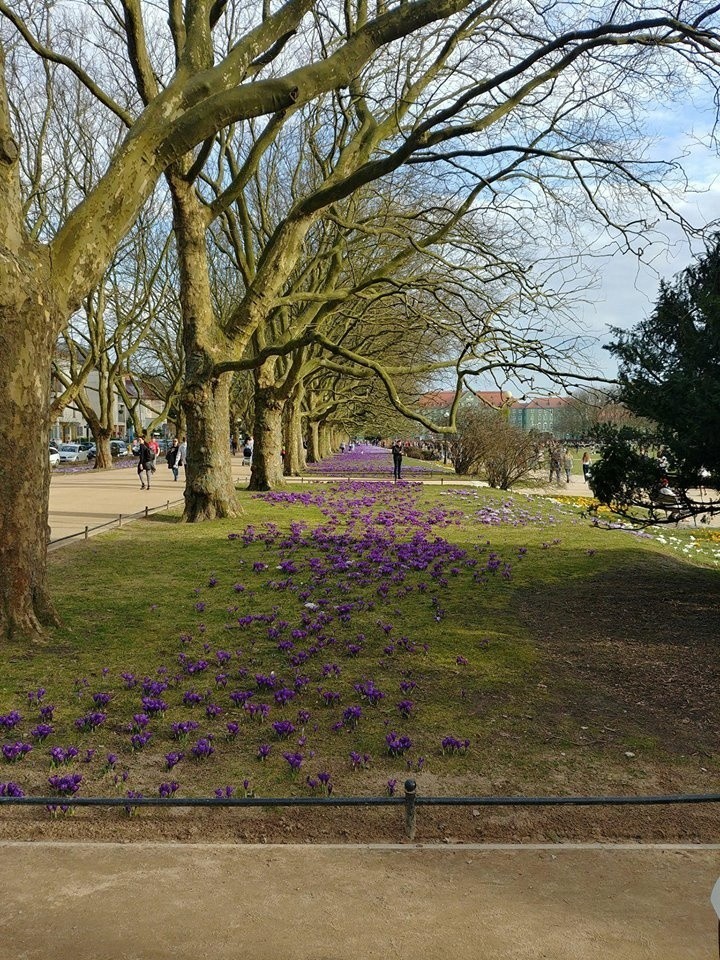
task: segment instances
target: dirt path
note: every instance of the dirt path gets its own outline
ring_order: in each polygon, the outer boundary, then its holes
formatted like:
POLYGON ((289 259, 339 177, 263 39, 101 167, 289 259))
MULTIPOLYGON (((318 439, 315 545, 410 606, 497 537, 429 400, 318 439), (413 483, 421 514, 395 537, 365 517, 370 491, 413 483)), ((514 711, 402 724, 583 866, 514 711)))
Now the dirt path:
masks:
POLYGON ((265 847, 193 845, 1 844, 0 960, 191 960, 251 957, 255 960, 328 960, 341 957, 376 958, 394 956, 465 960, 470 958, 580 960, 706 960, 716 956, 716 920, 708 899, 720 867, 720 849, 613 848, 397 848, 265 847))

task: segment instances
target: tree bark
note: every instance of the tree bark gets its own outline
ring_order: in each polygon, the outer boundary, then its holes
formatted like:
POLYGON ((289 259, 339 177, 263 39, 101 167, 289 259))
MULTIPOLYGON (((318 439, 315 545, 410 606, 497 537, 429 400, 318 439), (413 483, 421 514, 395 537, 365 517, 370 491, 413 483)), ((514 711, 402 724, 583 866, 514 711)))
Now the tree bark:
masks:
POLYGON ((50 471, 48 454, 51 362, 57 326, 56 310, 50 291, 48 266, 38 251, 27 247, 17 257, 0 241, 0 489, 0 639, 26 638, 37 640, 43 636, 45 628, 58 622, 49 597, 47 581, 48 505, 50 471))
POLYGON ((307 443, 308 443, 307 454, 307 463, 318 463, 321 459, 320 455, 319 434, 319 426, 318 421, 310 420, 308 424, 307 443))
POLYGON ((255 408, 254 445, 249 490, 270 490, 276 488, 282 481, 282 422, 284 402, 275 386, 273 371, 275 361, 268 361, 255 371, 255 408))
POLYGON ((96 446, 96 454, 95 458, 94 469, 99 470, 105 470, 112 469, 113 463, 110 443, 111 437, 111 430, 105 428, 95 431, 92 424, 90 424, 96 446))
POLYGON ((186 479, 184 520, 190 522, 236 516, 239 512, 233 480, 229 443, 229 398, 232 374, 214 375, 214 363, 223 355, 226 346, 214 318, 210 288, 206 249, 206 220, 194 188, 185 178, 183 167, 179 165, 166 173, 173 201, 174 226, 178 254, 183 322, 183 338, 186 361, 185 388, 181 400, 187 431, 188 457, 186 468, 186 479))
POLYGON ((292 393, 285 406, 283 422, 284 472, 284 476, 301 476, 306 466, 302 430, 302 385, 298 384, 292 393))
POLYGON ((328 457, 332 454, 331 437, 331 428, 327 423, 321 422, 318 426, 318 447, 321 460, 328 457))
POLYGON ((239 512, 232 479, 228 429, 230 374, 224 374, 204 381, 196 380, 184 392, 182 399, 187 425, 188 459, 186 466, 186 480, 184 521, 191 522, 237 516, 239 512))

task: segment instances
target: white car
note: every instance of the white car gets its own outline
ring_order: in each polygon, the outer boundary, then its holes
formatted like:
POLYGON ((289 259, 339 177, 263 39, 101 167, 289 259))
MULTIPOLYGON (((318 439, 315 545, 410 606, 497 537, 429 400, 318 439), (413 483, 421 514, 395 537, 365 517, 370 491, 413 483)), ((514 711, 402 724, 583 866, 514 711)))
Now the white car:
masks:
POLYGON ((60 461, 60 455, 56 448, 49 446, 49 458, 50 466, 53 467, 57 465, 60 461))
POLYGON ((88 450, 83 450, 78 443, 66 443, 59 446, 60 463, 71 462, 77 463, 88 461, 88 450))

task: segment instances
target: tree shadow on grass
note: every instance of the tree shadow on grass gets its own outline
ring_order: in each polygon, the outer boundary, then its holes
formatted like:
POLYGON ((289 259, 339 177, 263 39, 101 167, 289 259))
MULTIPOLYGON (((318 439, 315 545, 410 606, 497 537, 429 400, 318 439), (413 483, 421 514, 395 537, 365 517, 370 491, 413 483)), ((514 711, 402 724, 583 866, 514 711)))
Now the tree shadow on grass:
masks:
POLYGON ((614 566, 591 576, 558 584, 539 584, 520 589, 514 600, 516 615, 538 651, 545 676, 541 698, 548 723, 569 723, 575 729, 599 718, 610 733, 634 728, 659 741, 664 751, 679 754, 715 754, 720 726, 720 646, 718 642, 718 613, 720 609, 720 573, 655 554, 624 551, 616 556, 614 566))

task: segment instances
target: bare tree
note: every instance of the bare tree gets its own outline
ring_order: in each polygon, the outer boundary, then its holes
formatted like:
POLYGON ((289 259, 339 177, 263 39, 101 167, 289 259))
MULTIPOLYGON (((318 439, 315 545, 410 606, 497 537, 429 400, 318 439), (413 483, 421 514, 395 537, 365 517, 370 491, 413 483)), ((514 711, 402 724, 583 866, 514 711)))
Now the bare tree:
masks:
POLYGON ((138 0, 90 0, 81 7, 60 7, 57 28, 49 20, 51 5, 31 5, 27 13, 0 0, 0 193, 5 201, 0 206, 0 448, 25 450, 25 470, 0 468, 4 495, 0 511, 0 637, 41 635, 45 626, 57 622, 46 583, 47 510, 49 479, 46 447, 49 425, 50 367, 57 336, 90 291, 97 286, 116 249, 166 169, 230 123, 287 110, 349 83, 380 48, 472 6, 471 0, 412 0, 366 18, 346 41, 308 60, 300 25, 308 13, 322 6, 312 0, 287 0, 272 6, 267 1, 234 5, 222 0, 169 0, 165 19, 138 0), (114 150, 109 149, 101 177, 86 187, 84 197, 45 240, 27 230, 19 167, 21 132, 12 127, 5 72, 7 43, 16 46, 19 38, 40 59, 63 67, 99 102, 113 130, 122 131, 114 150), (214 39, 222 29, 230 39, 224 55, 217 57, 214 39), (80 28, 68 26, 75 11, 85 18, 80 28), (275 62, 275 75, 264 80, 260 73, 275 62))

